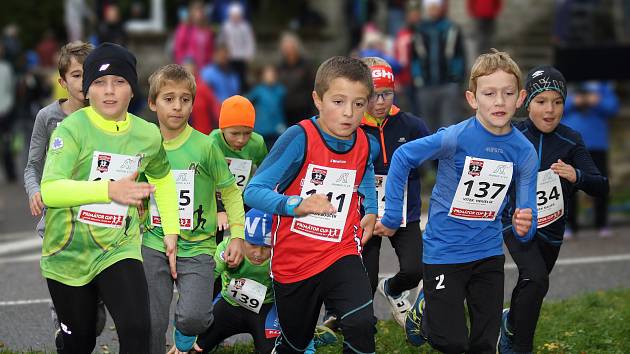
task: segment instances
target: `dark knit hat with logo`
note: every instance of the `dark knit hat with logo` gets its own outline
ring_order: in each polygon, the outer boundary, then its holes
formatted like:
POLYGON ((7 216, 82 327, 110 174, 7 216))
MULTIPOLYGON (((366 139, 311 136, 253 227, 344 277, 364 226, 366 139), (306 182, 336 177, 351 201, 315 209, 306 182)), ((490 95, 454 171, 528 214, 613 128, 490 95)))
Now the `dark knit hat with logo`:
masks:
POLYGON ((563 100, 566 100, 567 90, 566 81, 562 73, 552 66, 545 65, 543 66, 538 66, 529 71, 526 78, 525 88, 527 95, 525 106, 527 108, 533 98, 542 92, 551 90, 556 91, 562 96, 563 100))
POLYGON ((105 42, 100 45, 87 56, 83 64, 83 82, 82 87, 84 95, 87 95, 88 90, 93 81, 100 77, 107 75, 114 75, 124 77, 130 85, 134 94, 137 95, 138 91, 138 79, 136 69, 136 58, 129 50, 117 44, 105 42))

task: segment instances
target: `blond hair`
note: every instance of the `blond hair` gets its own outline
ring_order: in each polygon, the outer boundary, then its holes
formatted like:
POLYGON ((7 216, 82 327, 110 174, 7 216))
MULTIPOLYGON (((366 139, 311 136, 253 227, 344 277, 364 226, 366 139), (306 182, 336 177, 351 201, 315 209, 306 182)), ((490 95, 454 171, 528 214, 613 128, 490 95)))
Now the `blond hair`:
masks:
POLYGON ((390 65, 387 61, 380 57, 362 57, 364 58, 359 59, 369 67, 375 66, 377 65, 389 67, 391 69, 390 65))
POLYGON ((150 75, 149 80, 149 98, 150 102, 155 103, 160 90, 167 82, 184 83, 188 86, 188 88, 194 99, 196 92, 196 84, 194 75, 181 65, 175 64, 169 64, 160 68, 150 75))
POLYGON ((469 91, 475 93, 477 88, 477 80, 479 77, 489 75, 500 70, 510 74, 514 75, 517 80, 518 89, 519 91, 523 88, 522 81, 522 74, 518 65, 507 52, 498 51, 497 49, 492 48, 490 53, 481 54, 475 61, 472 67, 469 82, 469 91))
POLYGON ((74 57, 79 64, 83 64, 84 60, 88 55, 94 48, 92 44, 83 42, 78 40, 65 44, 60 50, 58 65, 58 71, 61 78, 65 79, 65 74, 67 74, 71 64, 71 59, 74 57))

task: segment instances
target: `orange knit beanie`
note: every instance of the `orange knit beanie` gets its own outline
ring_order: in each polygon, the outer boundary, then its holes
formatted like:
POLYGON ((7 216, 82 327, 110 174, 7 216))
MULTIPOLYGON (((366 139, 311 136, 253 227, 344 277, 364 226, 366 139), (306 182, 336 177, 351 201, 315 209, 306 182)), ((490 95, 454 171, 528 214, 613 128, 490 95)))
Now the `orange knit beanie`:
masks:
POLYGON ((224 100, 221 107, 219 121, 219 128, 223 129, 224 128, 234 126, 244 126, 253 128, 255 121, 255 109, 251 102, 245 97, 239 95, 235 95, 224 100))

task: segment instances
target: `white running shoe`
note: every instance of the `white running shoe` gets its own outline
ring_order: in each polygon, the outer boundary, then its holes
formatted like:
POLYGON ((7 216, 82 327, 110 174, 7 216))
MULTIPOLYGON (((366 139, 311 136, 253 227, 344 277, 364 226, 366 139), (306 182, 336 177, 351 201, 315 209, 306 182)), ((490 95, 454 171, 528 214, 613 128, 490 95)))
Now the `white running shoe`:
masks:
POLYGON ((381 279, 378 284, 378 290, 389 302, 390 306, 392 310, 392 314, 395 320, 401 327, 405 328, 405 322, 407 311, 411 308, 411 304, 408 300, 409 291, 407 290, 397 297, 393 297, 388 294, 385 288, 388 279, 381 279))

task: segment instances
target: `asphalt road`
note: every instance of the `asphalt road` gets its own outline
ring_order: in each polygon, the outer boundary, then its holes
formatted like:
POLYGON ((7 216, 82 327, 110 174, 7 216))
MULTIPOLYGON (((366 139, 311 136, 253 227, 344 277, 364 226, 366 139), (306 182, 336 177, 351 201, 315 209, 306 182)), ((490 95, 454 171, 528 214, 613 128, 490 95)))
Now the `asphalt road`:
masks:
MULTIPOLYGON (((39 258, 41 242, 33 230, 37 219, 30 217, 23 189, 20 185, 5 185, 0 185, 0 349, 26 350, 30 349, 54 351, 52 322, 50 316, 50 299, 45 283, 41 277, 39 269, 39 258)), ((599 239, 592 230, 581 233, 579 239, 564 244, 558 262, 551 276, 551 284, 547 300, 567 298, 582 293, 621 287, 630 287, 630 225, 622 221, 614 230, 615 236, 609 239, 599 239)), ((104 332, 97 342, 96 352, 117 352, 117 342, 113 324, 110 318, 104 332)), ((397 271, 398 265, 395 255, 388 242, 383 242, 383 250, 381 254, 381 276, 390 276, 397 271)), ((508 299, 517 275, 515 266, 508 256, 506 263, 506 275, 505 298, 508 299)), ((379 319, 390 318, 389 309, 385 299, 378 295, 375 300, 375 313, 379 319)))

